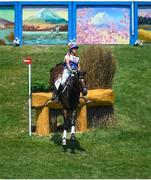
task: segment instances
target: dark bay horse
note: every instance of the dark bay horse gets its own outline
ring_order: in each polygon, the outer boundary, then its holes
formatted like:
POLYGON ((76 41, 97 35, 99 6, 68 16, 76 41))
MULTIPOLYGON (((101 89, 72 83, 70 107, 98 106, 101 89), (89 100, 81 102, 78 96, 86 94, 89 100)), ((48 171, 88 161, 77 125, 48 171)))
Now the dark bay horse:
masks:
MULTIPOLYGON (((77 113, 77 110, 79 102, 80 97, 80 93, 81 91, 84 97, 87 93, 86 84, 84 79, 85 73, 86 72, 76 72, 78 73, 71 74, 71 75, 67 80, 66 84, 59 96, 59 99, 63 107, 64 125, 63 135, 62 140, 62 145, 66 145, 67 131, 70 127, 71 129, 71 140, 74 141, 75 139, 75 125, 77 113)), ((54 86, 55 81, 60 77, 63 71, 63 64, 57 64, 50 72, 51 82, 54 86)), ((54 88, 55 90, 55 87, 54 88)))

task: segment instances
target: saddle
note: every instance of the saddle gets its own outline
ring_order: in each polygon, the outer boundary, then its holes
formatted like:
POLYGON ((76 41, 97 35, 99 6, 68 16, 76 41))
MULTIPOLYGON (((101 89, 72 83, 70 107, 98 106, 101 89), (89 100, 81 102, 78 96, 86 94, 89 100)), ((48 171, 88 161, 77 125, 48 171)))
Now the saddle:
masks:
POLYGON ((61 80, 61 79, 63 72, 64 68, 63 63, 60 63, 58 64, 53 68, 50 70, 50 79, 49 83, 53 85, 53 90, 57 90, 59 87, 61 80))
MULTIPOLYGON (((70 80, 71 76, 69 76, 64 85, 62 86, 64 87, 60 86, 63 72, 64 68, 64 67, 63 63, 60 63, 58 64, 53 68, 50 71, 50 83, 51 83, 53 87, 53 92, 54 90, 55 94, 59 94, 58 95, 64 92, 70 80)), ((78 76, 80 80, 85 74, 85 72, 79 72, 78 76)), ((80 91, 82 92, 83 90, 86 91, 88 90, 84 89, 80 91)), ((84 92, 84 94, 86 93, 88 92, 84 92)))

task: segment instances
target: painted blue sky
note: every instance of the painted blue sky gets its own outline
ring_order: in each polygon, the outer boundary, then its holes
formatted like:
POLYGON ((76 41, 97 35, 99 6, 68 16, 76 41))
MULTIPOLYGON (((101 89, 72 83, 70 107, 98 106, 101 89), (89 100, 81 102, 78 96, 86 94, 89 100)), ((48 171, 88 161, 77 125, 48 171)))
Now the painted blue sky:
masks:
POLYGON ((148 6, 147 8, 139 8, 138 12, 138 16, 147 17, 147 18, 151 18, 151 6, 149 10, 148 6))
POLYGON ((0 18, 1 18, 14 22, 14 12, 15 14, 14 9, 13 7, 7 7, 3 6, 5 7, 0 7, 0 18))
POLYGON ((60 7, 59 8, 54 6, 55 7, 50 8, 50 6, 45 6, 39 7, 35 6, 33 7, 29 6, 25 6, 23 9, 23 20, 24 20, 36 14, 40 11, 45 8, 48 8, 49 10, 54 12, 61 17, 67 20, 68 20, 68 10, 67 8, 62 6, 60 7))
POLYGON ((124 14, 122 10, 122 8, 95 8, 95 13, 104 12, 105 12, 110 16, 113 18, 118 19, 119 19, 124 16, 122 15, 124 14))
POLYGON ((89 19, 96 15, 96 14, 105 12, 107 14, 113 18, 111 19, 116 19, 116 21, 121 20, 119 19, 123 18, 124 14, 123 10, 125 10, 129 13, 130 13, 129 10, 129 8, 104 8, 98 7, 100 8, 96 7, 95 8, 93 7, 94 8, 82 7, 85 8, 89 9, 91 13, 87 14, 85 18, 88 19, 89 19))

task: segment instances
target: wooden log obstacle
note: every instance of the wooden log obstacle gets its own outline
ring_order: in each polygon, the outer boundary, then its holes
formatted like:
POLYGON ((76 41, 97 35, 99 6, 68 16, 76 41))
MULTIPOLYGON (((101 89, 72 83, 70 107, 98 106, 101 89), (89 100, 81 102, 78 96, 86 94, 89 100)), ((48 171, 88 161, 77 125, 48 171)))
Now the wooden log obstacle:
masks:
MULTIPOLYGON (((45 136, 52 132, 56 129, 57 123, 56 119, 56 115, 62 113, 62 105, 54 102, 50 100, 52 96, 52 93, 46 93, 40 92, 38 93, 32 93, 32 107, 35 108, 36 112, 36 134, 45 136), (43 105, 47 102, 48 102, 46 106, 45 107, 42 107, 43 105), (37 108, 40 107, 41 107, 43 108, 37 108)), ((80 104, 79 104, 77 117, 76 124, 76 130, 79 131, 87 131, 88 129, 87 109, 87 108, 91 107, 102 106, 107 106, 112 105, 114 101, 114 97, 112 89, 95 89, 93 90, 88 90, 88 94, 84 97, 88 100, 88 104, 82 97, 80 100, 80 104)))

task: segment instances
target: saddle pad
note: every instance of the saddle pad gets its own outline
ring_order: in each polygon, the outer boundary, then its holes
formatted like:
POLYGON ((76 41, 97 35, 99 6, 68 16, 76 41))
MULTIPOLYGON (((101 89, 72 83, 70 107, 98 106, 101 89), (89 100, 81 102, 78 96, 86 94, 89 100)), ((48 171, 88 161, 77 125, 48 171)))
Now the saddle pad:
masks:
POLYGON ((58 90, 59 86, 60 86, 62 77, 61 77, 57 79, 55 83, 54 83, 57 90, 58 90))

